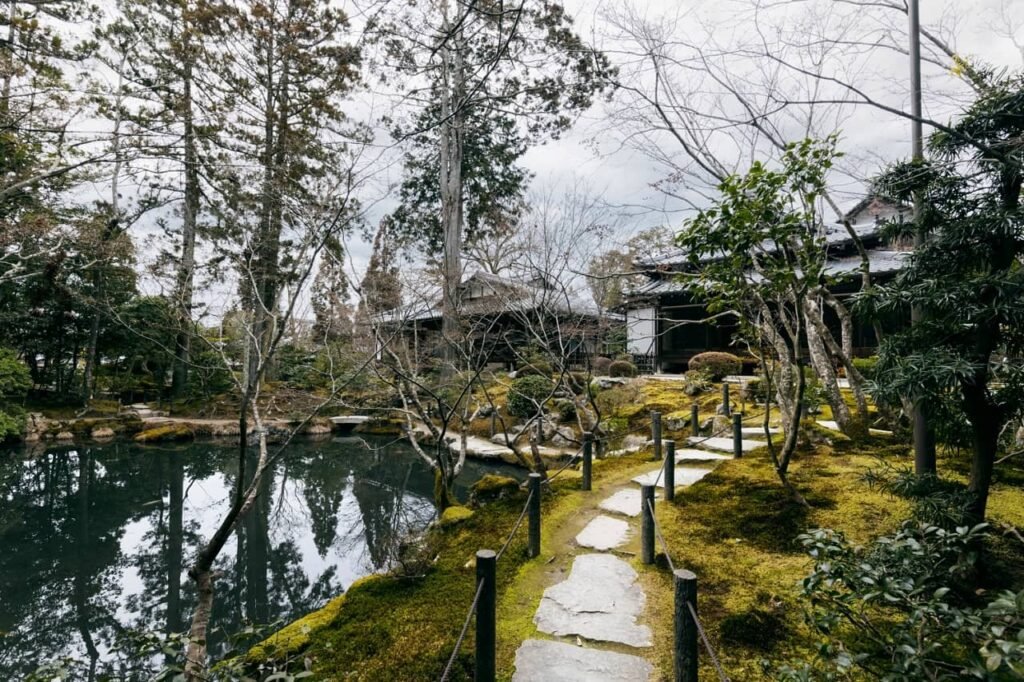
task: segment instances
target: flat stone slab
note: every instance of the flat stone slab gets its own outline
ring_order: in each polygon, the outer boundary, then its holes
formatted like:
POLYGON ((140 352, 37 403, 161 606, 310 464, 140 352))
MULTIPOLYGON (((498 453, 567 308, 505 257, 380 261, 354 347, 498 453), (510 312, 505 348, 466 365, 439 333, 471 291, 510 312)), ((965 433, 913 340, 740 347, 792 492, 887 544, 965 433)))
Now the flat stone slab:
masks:
MULTIPOLYGON (((691 437, 687 440, 692 444, 715 450, 733 452, 733 438, 717 437, 706 438, 700 437, 691 437)), ((746 452, 755 449, 766 446, 768 444, 763 441, 743 439, 742 444, 742 451, 746 452)))
MULTIPOLYGON (((838 432, 842 432, 837 422, 833 420, 818 420, 817 424, 827 429, 838 432)), ((870 428, 868 429, 869 435, 880 436, 893 436, 892 431, 882 429, 870 428)))
MULTIPOLYGON (((676 487, 692 485, 710 473, 711 469, 691 467, 675 467, 675 478, 674 482, 676 487)), ((633 478, 632 481, 641 485, 657 485, 657 487, 664 488, 664 476, 660 468, 633 478)))
POLYGON ((632 517, 639 516, 642 508, 641 503, 640 490, 632 488, 618 491, 610 497, 604 500, 599 505, 599 509, 632 517))
POLYGON ((637 619, 643 611, 646 597, 636 581, 637 573, 627 562, 611 554, 587 554, 576 557, 568 578, 546 590, 534 618, 538 631, 558 636, 576 635, 594 641, 616 642, 635 647, 652 647, 652 635, 649 627, 637 624, 637 619))
POLYGON ((683 461, 714 461, 732 459, 728 455, 690 448, 685 448, 681 449, 676 449, 675 458, 676 462, 683 461))
POLYGON ((516 653, 513 682, 644 682, 650 680, 654 672, 652 664, 637 656, 582 647, 561 642, 545 640, 525 640, 516 653))
POLYGON ((600 515, 591 520, 585 528, 575 538, 577 544, 600 551, 604 551, 618 547, 625 543, 629 535, 630 527, 628 522, 604 515, 600 515))
MULTIPOLYGON (((743 436, 762 436, 765 434, 763 427, 742 427, 741 431, 743 436)), ((769 427, 768 432, 773 435, 777 435, 782 433, 781 427, 769 427)))

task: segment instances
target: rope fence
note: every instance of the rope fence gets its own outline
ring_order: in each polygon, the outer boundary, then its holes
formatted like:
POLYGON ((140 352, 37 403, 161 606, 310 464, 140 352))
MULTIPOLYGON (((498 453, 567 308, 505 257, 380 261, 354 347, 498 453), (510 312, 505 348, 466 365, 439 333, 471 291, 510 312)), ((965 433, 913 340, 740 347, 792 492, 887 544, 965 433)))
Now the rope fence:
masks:
MULTIPOLYGON (((540 554, 541 495, 542 485, 548 485, 582 458, 583 470, 581 486, 584 491, 590 491, 594 444, 651 429, 655 459, 661 460, 662 445, 666 446, 667 456, 653 484, 641 486, 641 557, 644 564, 655 563, 655 537, 660 544, 675 583, 675 682, 697 682, 698 660, 698 640, 702 642, 721 682, 730 682, 698 616, 696 605, 697 579, 691 571, 676 568, 667 542, 657 521, 654 500, 655 488, 666 471, 666 499, 671 500, 674 494, 675 441, 661 439, 661 414, 653 411, 651 423, 623 433, 595 438, 593 433, 584 431, 582 447, 552 474, 544 478, 539 473, 531 473, 528 480, 529 492, 519 515, 498 551, 478 550, 476 557, 477 589, 439 682, 447 682, 467 636, 470 625, 476 616, 475 679, 484 682, 495 680, 496 630, 496 567, 525 520, 529 519, 528 557, 534 558, 540 554)), ((744 420, 742 413, 725 411, 732 420, 735 457, 742 457, 742 424, 752 419, 763 419, 763 415, 752 415, 744 420)), ((689 441, 693 445, 700 445, 729 431, 722 429, 706 437, 689 441)), ((695 404, 691 414, 692 428, 697 431, 698 408, 695 404)))

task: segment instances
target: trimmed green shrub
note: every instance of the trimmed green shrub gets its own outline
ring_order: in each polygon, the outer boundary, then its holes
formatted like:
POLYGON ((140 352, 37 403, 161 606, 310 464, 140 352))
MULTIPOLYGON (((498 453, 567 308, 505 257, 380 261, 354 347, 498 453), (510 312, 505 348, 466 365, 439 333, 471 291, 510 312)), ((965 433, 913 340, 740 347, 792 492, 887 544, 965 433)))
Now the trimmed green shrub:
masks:
POLYGON ((623 360, 615 360, 609 367, 608 374, 612 377, 635 377, 637 373, 637 368, 633 363, 623 360))
POLYGON ((719 381, 726 376, 738 374, 742 371, 742 362, 740 358, 730 353, 720 352, 706 352, 695 355, 688 361, 689 370, 706 370, 714 381, 719 381))
POLYGON ((582 395, 586 393, 590 382, 590 378, 586 372, 575 371, 568 373, 565 377, 565 383, 567 388, 575 395, 582 395))
POLYGON ((550 378, 554 372, 551 364, 547 359, 540 355, 529 355, 517 366, 517 377, 536 376, 541 376, 546 378, 550 378))
POLYGON ((577 412, 576 405, 573 400, 566 399, 562 399, 556 402, 556 406, 559 423, 570 423, 576 421, 577 412))
POLYGON ((508 395, 508 411, 511 415, 524 418, 530 417, 537 413, 539 405, 552 394, 553 386, 551 380, 546 377, 534 375, 517 378, 512 382, 508 395))
POLYGON ((598 357, 593 360, 592 366, 594 374, 600 376, 607 376, 612 362, 611 358, 603 357, 598 357))

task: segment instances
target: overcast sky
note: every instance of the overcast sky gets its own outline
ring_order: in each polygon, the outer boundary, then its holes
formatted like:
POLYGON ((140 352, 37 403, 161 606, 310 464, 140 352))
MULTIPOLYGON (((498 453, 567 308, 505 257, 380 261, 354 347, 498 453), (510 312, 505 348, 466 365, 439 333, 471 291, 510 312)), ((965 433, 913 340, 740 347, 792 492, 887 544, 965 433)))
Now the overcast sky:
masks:
MULTIPOLYGON (((726 51, 733 45, 747 45, 758 32, 767 34, 768 43, 812 37, 819 26, 826 26, 825 34, 842 30, 844 36, 884 36, 898 45, 906 44, 906 17, 895 13, 869 15, 844 0, 761 0, 758 21, 754 22, 756 0, 564 0, 568 11, 576 17, 577 30, 611 57, 629 75, 636 64, 635 46, 623 38, 620 22, 613 19, 627 14, 644 19, 679 43, 726 51)), ((665 164, 633 148, 625 139, 630 132, 614 114, 622 110, 624 98, 616 96, 612 102, 596 104, 563 139, 530 149, 522 162, 535 176, 534 185, 541 191, 582 180, 611 206, 628 212, 620 242, 637 230, 656 225, 678 226, 692 208, 654 187, 670 170, 665 164)), ((958 55, 1003 67, 1021 68, 1024 39, 1024 0, 922 0, 922 26, 948 41, 958 55)), ((833 185, 837 198, 848 207, 863 195, 864 181, 886 163, 909 155, 910 121, 869 106, 835 107, 820 125, 825 133, 840 128, 845 165, 833 185)), ((870 97, 902 110, 908 110, 908 57, 888 49, 861 50, 837 63, 824 62, 823 74, 853 79, 870 97)), ((945 69, 925 64, 925 115, 947 121, 969 97, 969 91, 945 69)), ((366 195, 368 224, 373 225, 395 205, 391 188, 402 177, 397 148, 375 157, 377 173, 366 195)), ((353 107, 372 124, 391 109, 394 100, 386 93, 363 92, 353 107)), ((356 234, 348 243, 352 279, 358 282, 369 258, 370 246, 356 234)), ((694 94, 705 105, 722 95, 707 87, 698 73, 680 75, 678 88, 685 91, 695 81, 694 94)), ((756 71, 771 60, 746 57, 736 62, 736 78, 747 79, 756 89, 756 71)), ((671 139, 656 135, 647 141, 666 150, 665 157, 681 158, 671 139)), ((676 187, 690 203, 702 204, 702 193, 676 187)), ((735 170, 743 171, 752 154, 735 155, 735 170)), ((730 153, 727 134, 717 142, 726 158, 730 153)), ((783 73, 784 85, 793 86, 801 77, 783 73)), ((379 136, 381 145, 391 144, 383 131, 379 136)), ((784 54, 791 58, 796 49, 790 44, 784 54)), ((206 291, 209 300, 222 295, 206 291)))

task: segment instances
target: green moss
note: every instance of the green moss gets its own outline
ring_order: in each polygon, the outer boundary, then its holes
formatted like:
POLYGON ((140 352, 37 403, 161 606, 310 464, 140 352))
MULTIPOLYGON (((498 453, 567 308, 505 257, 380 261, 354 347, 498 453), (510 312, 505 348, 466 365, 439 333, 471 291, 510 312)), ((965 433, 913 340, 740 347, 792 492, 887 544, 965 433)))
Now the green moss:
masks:
POLYGON ((147 429, 140 432, 133 437, 135 441, 141 443, 175 441, 192 439, 194 435, 193 431, 187 426, 183 424, 169 424, 163 426, 147 429))
MULTIPOLYGON (((804 453, 793 459, 789 478, 810 504, 808 509, 792 501, 781 486, 764 451, 724 462, 698 483, 677 493, 675 503, 657 505, 658 520, 677 567, 684 566, 698 574, 701 617, 729 675, 734 679, 762 679, 759 661, 764 657, 774 661, 813 656, 819 638, 804 625, 799 597, 799 580, 810 571, 810 563, 796 541, 796 536, 813 527, 839 528, 854 542, 863 543, 898 526, 910 511, 905 502, 868 487, 861 477, 877 460, 865 450, 844 453, 845 444, 839 444, 838 454, 804 453)), ((668 571, 648 566, 640 576, 648 592, 649 615, 654 624, 656 661, 664 676, 671 672, 672 584, 668 571)))
POLYGON ((518 492, 520 483, 515 479, 510 477, 493 474, 486 474, 471 486, 470 500, 475 504, 486 503, 518 492))
POLYGON ((474 512, 466 507, 462 506, 448 506, 441 515, 438 521, 438 527, 443 528, 448 528, 467 520, 473 516, 474 512))

